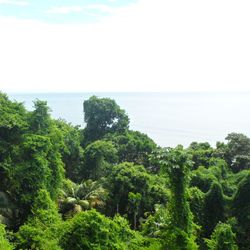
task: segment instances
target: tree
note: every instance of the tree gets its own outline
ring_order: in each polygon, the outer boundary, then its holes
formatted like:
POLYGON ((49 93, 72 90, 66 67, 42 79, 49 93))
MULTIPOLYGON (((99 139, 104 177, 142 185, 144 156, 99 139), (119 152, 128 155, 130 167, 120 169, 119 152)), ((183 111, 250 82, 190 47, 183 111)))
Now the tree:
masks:
POLYGON ((110 141, 112 141, 115 146, 116 147, 118 152, 119 162, 133 162, 136 164, 143 165, 147 168, 151 170, 153 170, 154 169, 150 169, 149 156, 150 155, 152 151, 156 149, 156 145, 153 140, 146 135, 137 131, 136 131, 129 130, 121 134, 117 133, 109 134, 105 135, 104 139, 110 141))
POLYGON ((235 173, 243 169, 249 169, 250 167, 250 138, 249 138, 243 134, 237 133, 231 133, 225 138, 228 142, 225 148, 224 157, 228 164, 232 169, 235 173))
POLYGON ((59 200, 60 211, 65 218, 71 217, 75 214, 80 212, 86 210, 93 208, 97 209, 101 209, 105 206, 108 194, 107 190, 103 188, 101 181, 93 181, 89 179, 89 180, 84 181, 80 184, 75 184, 69 180, 65 180, 64 183, 59 200))
POLYGON ((14 102, 10 101, 6 95, 0 92, 0 180, 1 178, 0 186, 0 190, 6 191, 8 184, 8 177, 7 179, 8 172, 7 167, 10 163, 16 150, 17 145, 22 141, 22 134, 26 131, 28 126, 27 119, 27 112, 24 107, 23 103, 14 102))
POLYGON ((136 229, 137 227, 137 217, 139 213, 139 208, 141 201, 142 198, 140 193, 135 193, 137 194, 130 192, 128 195, 129 206, 129 210, 133 215, 134 218, 133 223, 133 228, 136 229))
POLYGON ((159 150, 158 155, 155 160, 158 161, 162 168, 162 171, 169 176, 169 181, 171 193, 171 198, 169 208, 170 223, 166 231, 165 245, 169 249, 176 249, 180 250, 189 249, 196 249, 198 248, 194 240, 195 240, 193 226, 192 216, 187 199, 188 198, 187 193, 188 184, 189 180, 190 170, 192 166, 191 155, 180 146, 174 148, 168 148, 159 150))
MULTIPOLYGON (((19 218, 21 223, 29 215, 31 206, 33 205, 34 200, 40 189, 47 189, 53 199, 55 199, 63 178, 63 167, 59 153, 55 149, 55 145, 52 144, 53 140, 47 136, 37 135, 31 134, 33 135, 25 135, 25 136, 17 151, 17 155, 13 157, 11 162, 5 167, 8 171, 8 189, 17 206, 20 211, 19 218)), ((17 225, 18 221, 16 221, 17 225)))
POLYGON ((190 184, 192 186, 198 187, 202 192, 208 192, 213 182, 214 182, 218 181, 216 177, 211 173, 210 169, 206 169, 206 168, 202 166, 197 169, 193 171, 192 170, 190 184))
POLYGON ((16 238, 16 244, 19 249, 30 249, 53 250, 62 250, 59 244, 59 240, 63 231, 64 226, 55 204, 51 199, 48 192, 44 189, 40 189, 32 207, 32 213, 29 217, 25 224, 20 227, 19 231, 15 234, 16 238))
POLYGON ((83 155, 84 161, 82 170, 81 177, 85 179, 93 179, 95 180, 101 177, 106 175, 109 170, 110 164, 112 164, 116 163, 118 159, 117 155, 117 151, 112 143, 110 142, 98 140, 88 145, 85 149, 83 155))
POLYGON ((62 160, 65 166, 65 176, 70 179, 76 182, 77 182, 81 181, 80 177, 80 173, 83 162, 83 150, 81 146, 81 132, 78 126, 74 126, 62 120, 56 120, 55 123, 56 127, 61 131, 63 144, 60 148, 60 153, 62 157, 62 160))
POLYGON ((189 154, 184 151, 182 147, 178 147, 174 149, 168 148, 162 152, 161 158, 162 156, 161 162, 162 170, 168 174, 172 196, 171 206, 172 220, 173 225, 177 227, 186 232, 190 232, 192 223, 190 219, 190 213, 189 206, 187 200, 187 190, 189 178, 190 167, 192 166, 192 162, 189 154))
POLYGON ((15 231, 21 223, 24 221, 30 212, 30 210, 39 189, 46 188, 55 200, 57 192, 63 178, 63 165, 59 151, 62 144, 60 132, 54 125, 50 117, 48 108, 46 102, 38 101, 35 102, 35 110, 31 112, 26 111, 23 104, 10 101, 6 95, 0 94, 0 149, 0 175, 1 179, 0 186, 0 190, 6 195, 11 202, 11 206, 9 209, 8 217, 14 224, 15 231))
POLYGON ((4 225, 0 223, 0 250, 11 250, 15 248, 9 243, 9 242, 6 238, 6 234, 5 227, 4 225))
POLYGON ((238 188, 233 198, 233 202, 232 206, 233 210, 233 214, 237 219, 239 223, 238 228, 238 234, 237 241, 240 248, 240 249, 244 249, 244 250, 248 248, 250 244, 250 195, 249 197, 250 189, 250 173, 248 170, 248 172, 245 176, 240 182, 238 186, 238 188))
POLYGON ((209 162, 212 156, 214 150, 213 149, 210 145, 209 143, 200 143, 194 142, 192 143, 191 143, 188 149, 189 149, 190 153, 192 156, 192 161, 194 162, 193 167, 193 169, 197 169, 200 166, 208 167, 209 166, 209 162))
POLYGON ((204 200, 204 207, 203 211, 204 215, 204 221, 203 228, 204 232, 203 232, 205 237, 209 237, 217 224, 220 221, 224 221, 225 219, 225 200, 221 185, 217 182, 213 182, 209 190, 205 195, 204 200))
MULTIPOLYGON (((10 101, 6 95, 0 92, 0 145, 5 147, 7 146, 11 146, 11 144, 16 144, 21 141, 20 140, 21 135, 27 128, 27 112, 24 107, 25 106, 21 103, 15 102, 10 101)), ((0 147, 1 150, 4 150, 4 148, 0 147)), ((6 151, 9 148, 5 148, 6 151)), ((1 156, 0 159, 1 161, 1 156)))
POLYGON ((66 231, 63 236, 61 242, 63 249, 68 250, 79 250, 83 249, 90 250, 97 250, 101 249, 105 250, 114 249, 121 250, 130 249, 140 249, 133 246, 133 241, 135 237, 136 233, 131 230, 128 225, 124 219, 120 217, 116 217, 112 220, 99 213, 94 210, 89 210, 78 214, 68 222, 68 226, 66 227, 66 231))
POLYGON ((208 249, 213 250, 237 250, 238 248, 235 242, 235 235, 232 230, 231 226, 229 224, 223 223, 219 222, 221 223, 218 223, 213 232, 210 240, 206 240, 208 248, 208 249))
POLYGON ((204 201, 205 193, 202 192, 199 188, 195 187, 191 187, 189 190, 189 198, 190 208, 192 212, 193 216, 194 214, 194 219, 195 223, 196 223, 201 226, 202 224, 203 226, 203 220, 204 216, 203 213, 204 205, 204 201))
POLYGON ((119 133, 123 132, 128 129, 129 119, 124 110, 119 107, 114 100, 107 98, 98 98, 95 96, 91 96, 88 100, 84 101, 83 108, 84 106, 84 119, 86 124, 85 133, 85 138, 87 142, 92 142, 96 140, 102 139, 105 134, 110 133, 118 132, 119 133))
POLYGON ((38 100, 34 101, 34 106, 35 110, 30 114, 30 129, 35 133, 42 134, 40 135, 48 134, 51 122, 50 113, 51 109, 47 106, 47 102, 36 99, 38 100))
POLYGON ((203 213, 204 207, 204 201, 205 193, 202 192, 199 188, 195 187, 192 187, 188 189, 189 195, 188 200, 190 205, 190 209, 193 215, 193 218, 194 222, 197 226, 197 242, 199 246, 200 249, 203 249, 205 244, 204 241, 202 229, 202 225, 204 224, 204 211, 203 213))
POLYGON ((104 182, 104 186, 109 192, 109 198, 106 206, 107 214, 112 216, 118 213, 122 215, 126 214, 131 225, 135 225, 134 218, 134 213, 136 210, 136 216, 137 220, 136 223, 138 226, 138 218, 144 217, 145 212, 154 212, 154 204, 166 204, 167 198, 167 193, 165 187, 165 180, 160 177, 156 177, 149 174, 144 167, 140 165, 136 165, 132 163, 125 162, 115 166, 114 166, 104 182))

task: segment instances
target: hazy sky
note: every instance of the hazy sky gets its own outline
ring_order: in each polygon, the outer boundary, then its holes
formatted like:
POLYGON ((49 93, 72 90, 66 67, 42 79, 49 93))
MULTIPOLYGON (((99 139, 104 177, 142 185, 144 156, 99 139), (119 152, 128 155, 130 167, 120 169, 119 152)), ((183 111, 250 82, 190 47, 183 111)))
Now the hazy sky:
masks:
POLYGON ((85 0, 53 0, 34 1, 28 0, 0 0, 0 90, 11 92, 23 91, 172 91, 250 91, 250 0, 133 0, 85 0))

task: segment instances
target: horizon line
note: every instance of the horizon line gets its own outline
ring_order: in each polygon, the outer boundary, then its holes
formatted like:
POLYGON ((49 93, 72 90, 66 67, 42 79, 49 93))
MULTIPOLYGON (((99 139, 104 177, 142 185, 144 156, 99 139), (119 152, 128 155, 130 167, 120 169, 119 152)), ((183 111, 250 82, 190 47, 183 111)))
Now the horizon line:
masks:
POLYGON ((19 95, 26 94, 82 94, 101 93, 105 93, 110 94, 108 93, 121 94, 148 94, 152 93, 159 94, 180 94, 184 93, 195 94, 203 93, 212 94, 237 94, 246 94, 250 93, 250 90, 244 91, 245 90, 235 91, 226 90, 224 91, 219 91, 213 90, 209 91, 203 90, 205 91, 199 90, 185 91, 16 91, 0 90, 0 93, 13 94, 21 94, 19 95))

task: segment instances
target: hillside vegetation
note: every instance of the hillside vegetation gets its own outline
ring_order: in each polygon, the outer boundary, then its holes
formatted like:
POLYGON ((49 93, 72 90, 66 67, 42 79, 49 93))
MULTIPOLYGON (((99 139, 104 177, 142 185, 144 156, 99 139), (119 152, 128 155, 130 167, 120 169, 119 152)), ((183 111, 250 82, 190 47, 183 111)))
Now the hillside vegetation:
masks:
POLYGON ((119 249, 184 250, 202 249, 225 250, 250 250, 250 138, 242 134, 232 133, 226 137, 226 143, 218 142, 215 148, 206 142, 202 143, 193 142, 187 149, 180 145, 175 148, 161 148, 145 134, 129 129, 129 118, 125 111, 118 106, 115 101, 108 98, 98 98, 93 96, 84 102, 84 116, 86 127, 75 126, 63 120, 52 119, 46 101, 34 100, 34 111, 27 111, 22 103, 11 101, 6 94, 0 93, 0 250, 22 249, 55 250, 101 250, 119 249))

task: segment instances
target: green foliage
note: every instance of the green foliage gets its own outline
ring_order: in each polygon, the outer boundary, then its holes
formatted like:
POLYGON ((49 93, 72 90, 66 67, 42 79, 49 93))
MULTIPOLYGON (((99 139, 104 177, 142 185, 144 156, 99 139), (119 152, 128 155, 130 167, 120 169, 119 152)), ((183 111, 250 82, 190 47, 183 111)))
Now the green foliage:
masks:
POLYGON ((42 188, 46 188, 54 198, 61 182, 63 174, 63 168, 60 157, 55 150, 49 137, 40 135, 26 135, 21 146, 23 150, 20 150, 20 158, 23 160, 14 164, 16 165, 10 165, 8 170, 9 172, 9 189, 14 196, 19 197, 17 201, 22 208, 23 205, 26 209, 31 206, 36 196, 38 191, 42 188))
POLYGON ((33 112, 31 112, 30 117, 30 130, 34 133, 36 133, 44 135, 49 133, 50 126, 51 122, 50 114, 50 109, 47 105, 47 102, 45 101, 38 100, 34 101, 34 108, 35 108, 33 112))
POLYGON ((143 165, 147 168, 151 167, 149 163, 149 155, 150 155, 152 151, 156 149, 156 145, 153 140, 149 138, 146 134, 141 133, 137 131, 133 131, 129 130, 122 134, 117 133, 113 134, 108 134, 105 136, 105 140, 107 140, 112 141, 115 146, 116 147, 118 152, 119 162, 133 162, 136 164, 143 165))
POLYGON ((204 210, 203 208, 204 216, 204 222, 203 227, 205 230, 205 237, 209 237, 216 225, 219 221, 224 221, 225 219, 225 198, 220 184, 216 182, 213 182, 211 186, 209 191, 205 194, 204 201, 204 210))
POLYGON ((81 146, 81 133, 80 129, 76 126, 73 126, 69 123, 64 122, 66 121, 60 120, 56 120, 55 123, 56 126, 60 131, 62 135, 63 144, 60 148, 60 152, 62 157, 62 160, 65 166, 65 173, 66 177, 74 181, 80 181, 80 176, 81 168, 83 164, 83 150, 81 146))
POLYGON ((214 150, 210 145, 209 143, 202 143, 192 142, 189 147, 189 151, 192 156, 193 165, 192 167, 193 169, 197 169, 198 167, 203 166, 208 167, 209 165, 210 160, 213 154, 214 150))
POLYGON ((250 138, 249 138, 243 134, 234 133, 230 133, 226 138, 228 142, 226 146, 224 148, 224 152, 223 154, 225 159, 234 172, 238 172, 244 169, 249 169, 250 167, 250 138))
POLYGON ((61 155, 60 150, 63 146, 63 137, 60 130, 57 127, 51 118, 49 113, 50 109, 47 105, 47 102, 36 100, 35 105, 35 111, 31 112, 30 119, 30 127, 33 132, 37 135, 41 135, 45 137, 49 140, 50 146, 47 153, 46 157, 45 157, 48 163, 49 170, 51 174, 49 178, 48 189, 52 198, 55 198, 57 194, 57 191, 60 186, 64 176, 64 168, 61 155))
POLYGON ((59 215, 57 209, 56 205, 52 201, 47 191, 42 189, 38 193, 38 195, 34 202, 34 205, 32 209, 32 216, 30 216, 25 224, 21 226, 16 236, 16 244, 18 249, 30 249, 53 250, 60 250, 58 243, 61 233, 62 235, 63 224, 59 215))
POLYGON ((0 180, 1 178, 0 186, 0 190, 7 191, 8 181, 7 177, 8 175, 8 169, 6 169, 10 163, 17 146, 22 139, 22 134, 26 131, 27 127, 27 113, 22 103, 13 102, 8 99, 7 95, 0 92, 0 180))
POLYGON ((250 152, 248 153, 249 155, 236 155, 233 162, 232 161, 231 167, 234 172, 238 172, 243 170, 244 169, 250 169, 250 152))
POLYGON ((161 240, 157 239, 147 238, 149 237, 143 237, 139 232, 131 230, 130 228, 127 220, 119 215, 116 215, 113 219, 114 222, 118 225, 120 229, 118 229, 119 235, 122 240, 126 243, 127 247, 126 249, 137 250, 163 250, 162 248, 162 244, 161 240))
POLYGON ((153 238, 163 238, 162 236, 164 231, 166 231, 166 229, 170 222, 170 217, 168 212, 165 206, 158 204, 156 204, 154 208, 155 210, 153 213, 149 214, 145 221, 142 224, 142 234, 153 238))
POLYGON ((191 227, 190 214, 189 206, 187 202, 187 193, 186 193, 189 180, 190 169, 192 165, 191 156, 185 151, 184 151, 182 147, 178 147, 174 149, 168 148, 161 152, 159 156, 161 166, 163 171, 167 173, 169 177, 170 187, 172 195, 171 207, 172 217, 172 221, 173 225, 177 227, 186 232, 189 232, 191 227))
POLYGON ((62 144, 62 138, 59 130, 54 125, 49 113, 49 109, 46 103, 38 100, 35 103, 35 110, 31 112, 27 112, 21 104, 9 101, 7 97, 1 94, 0 99, 1 103, 0 132, 0 176, 2 180, 0 186, 0 190, 8 194, 12 203, 12 207, 15 207, 15 212, 13 209, 13 215, 19 218, 12 218, 13 226, 16 227, 25 220, 30 212, 31 207, 39 189, 44 188, 48 190, 51 196, 56 199, 57 191, 62 181, 64 173, 63 165, 59 151, 62 144))
POLYGON ((147 173, 144 167, 139 165, 135 165, 132 163, 125 162, 113 167, 110 173, 105 182, 105 186, 109 191, 109 199, 107 203, 107 213, 111 215, 118 213, 123 214, 121 215, 127 214, 131 225, 135 225, 134 214, 130 214, 131 209, 137 213, 137 218, 144 217, 145 212, 154 211, 154 205, 161 203, 165 204, 167 199, 167 194, 163 187, 164 187, 164 180, 158 177, 157 178, 147 173), (138 200, 134 204, 131 199, 133 195, 138 195, 138 200), (132 203, 135 207, 131 208, 132 203), (139 204, 137 202, 140 201, 139 204))
POLYGON ((69 221, 65 232, 62 238, 61 243, 63 249, 68 250, 75 250, 88 249, 92 250, 99 249, 107 250, 112 249, 135 249, 130 245, 133 245, 133 240, 134 236, 133 232, 129 227, 125 220, 119 217, 112 220, 102 215, 94 210, 90 210, 85 212, 80 213, 73 218, 69 221))
POLYGON ((103 210, 106 203, 107 198, 108 194, 107 190, 103 188, 102 183, 99 181, 88 180, 84 181, 80 184, 75 184, 69 180, 65 180, 63 187, 61 191, 59 202, 60 210, 64 217, 71 217, 75 214, 88 209, 95 208, 99 210, 103 210))
POLYGON ((5 192, 1 192, 0 190, 0 223, 2 223, 8 226, 9 227, 11 227, 13 223, 17 218, 18 214, 18 210, 14 202, 9 194, 5 192))
POLYGON ((191 186, 195 186, 199 188, 201 191, 206 192, 209 190, 212 183, 218 181, 216 177, 216 176, 213 175, 210 170, 205 168, 205 167, 202 166, 197 169, 193 171, 192 171, 191 175, 191 179, 190 184, 191 186))
POLYGON ((227 136, 228 143, 217 143, 215 150, 207 143, 193 143, 186 149, 181 147, 161 149, 145 134, 128 129, 129 120, 125 112, 112 99, 92 97, 84 103, 86 129, 81 129, 62 120, 53 120, 50 115, 50 110, 45 101, 35 100, 34 111, 28 112, 21 103, 10 101, 5 94, 0 94, 0 221, 8 226, 6 234, 4 226, 0 223, 0 250, 19 249, 42 249, 46 250, 77 249, 127 249, 136 250, 144 249, 159 250, 172 249, 176 250, 197 249, 197 242, 200 249, 237 249, 235 238, 240 249, 248 250, 250 243, 250 202, 249 198, 250 186, 250 138, 242 134, 232 133, 227 136), (59 210, 66 221, 62 221, 56 202, 59 206, 59 210), (141 233, 130 229, 142 229, 141 233), (64 180, 64 171, 68 179, 64 180), (116 217, 111 219, 106 216, 116 217))
POLYGON ((159 151, 158 155, 156 159, 162 167, 162 171, 167 173, 169 177, 171 196, 169 207, 170 222, 166 229, 165 233, 165 241, 164 243, 167 249, 199 249, 195 241, 195 237, 193 228, 192 213, 191 213, 187 199, 187 186, 188 188, 190 170, 192 166, 191 155, 180 146, 174 148, 167 148, 159 151))
POLYGON ((218 223, 213 232, 210 240, 206 240, 208 248, 208 249, 215 250, 237 250, 238 248, 235 242, 235 235, 232 231, 232 230, 231 226, 225 223, 218 223))
POLYGON ((130 213, 132 213, 134 218, 133 224, 133 228, 136 229, 137 227, 137 217, 139 213, 139 208, 142 198, 141 194, 140 193, 136 193, 136 194, 131 192, 130 191, 128 195, 128 199, 129 205, 128 203, 129 208, 128 208, 130 213))
POLYGON ((105 134, 118 132, 119 133, 123 132, 128 129, 129 119, 124 110, 119 107, 114 100, 107 98, 98 98, 95 96, 91 96, 88 100, 84 101, 84 119, 86 123, 85 134, 85 139, 89 142, 93 142, 93 141, 101 139, 105 134))
POLYGON ((226 179, 231 172, 228 167, 227 163, 223 159, 215 158, 212 157, 209 161, 209 168, 212 174, 220 181, 222 181, 226 179))
POLYGON ((194 222, 199 225, 202 225, 203 223, 204 213, 203 215, 204 203, 205 193, 202 192, 199 188, 195 187, 191 187, 189 190, 189 197, 188 199, 190 204, 190 208, 194 217, 194 222))
POLYGON ((248 170, 248 172, 244 178, 243 178, 239 184, 238 189, 233 198, 233 213, 237 219, 239 223, 238 228, 238 235, 237 240, 239 247, 242 247, 239 249, 247 249, 248 246, 249 248, 250 243, 250 239, 249 234, 250 236, 250 198, 249 194, 250 190, 250 173, 248 170))
POLYGON ((234 192, 234 186, 229 185, 228 182, 229 179, 232 174, 224 160, 216 158, 211 158, 209 162, 210 166, 206 168, 202 166, 195 170, 191 172, 191 178, 190 185, 193 186, 197 187, 204 192, 208 192, 213 182, 219 182, 221 185, 224 193, 229 196, 233 194, 234 192))
POLYGON ((84 153, 84 163, 82 171, 82 178, 87 179, 96 179, 106 175, 107 174, 109 170, 110 164, 114 164, 118 160, 117 155, 117 151, 114 146, 111 142, 103 141, 98 140, 90 144, 85 148, 84 153))
POLYGON ((6 234, 5 227, 4 225, 0 223, 0 250, 12 250, 13 248, 13 247, 6 238, 6 234))
POLYGON ((240 222, 245 223, 250 223, 250 218, 248 218, 250 214, 250 198, 249 194, 250 190, 250 172, 248 172, 248 173, 244 178, 239 184, 238 189, 234 197, 233 204, 234 210, 236 215, 240 222))
POLYGON ((249 138, 243 134, 237 133, 230 133, 226 138, 226 139, 228 142, 227 147, 228 145, 228 153, 231 157, 239 154, 246 155, 250 153, 250 138, 249 138))
MULTIPOLYGON (((197 242, 200 248, 203 249, 204 244, 203 235, 203 230, 202 225, 204 225, 204 203, 205 193, 202 192, 199 188, 195 187, 191 187, 188 191, 188 200, 190 205, 190 209, 193 215, 193 220, 195 224, 196 235, 197 237, 197 242)), ((206 230, 206 228, 203 229, 206 230)))
POLYGON ((195 241, 196 239, 196 237, 195 236, 191 234, 192 235, 189 234, 177 227, 174 228, 166 231, 165 235, 165 239, 166 239, 164 243, 166 249, 185 250, 198 250, 198 247, 195 241))
POLYGON ((4 140, 6 144, 9 143, 14 144, 18 142, 20 139, 20 135, 27 127, 27 123, 26 119, 27 113, 22 103, 14 102, 10 101, 6 95, 0 92, 0 134, 1 142, 2 144, 4 140))
POLYGON ((225 183, 227 189, 226 191, 224 187, 224 193, 229 196, 232 197, 234 196, 238 189, 238 186, 239 184, 245 177, 249 172, 249 170, 243 170, 237 173, 232 173, 227 176, 226 180, 223 180, 224 184, 225 183))

